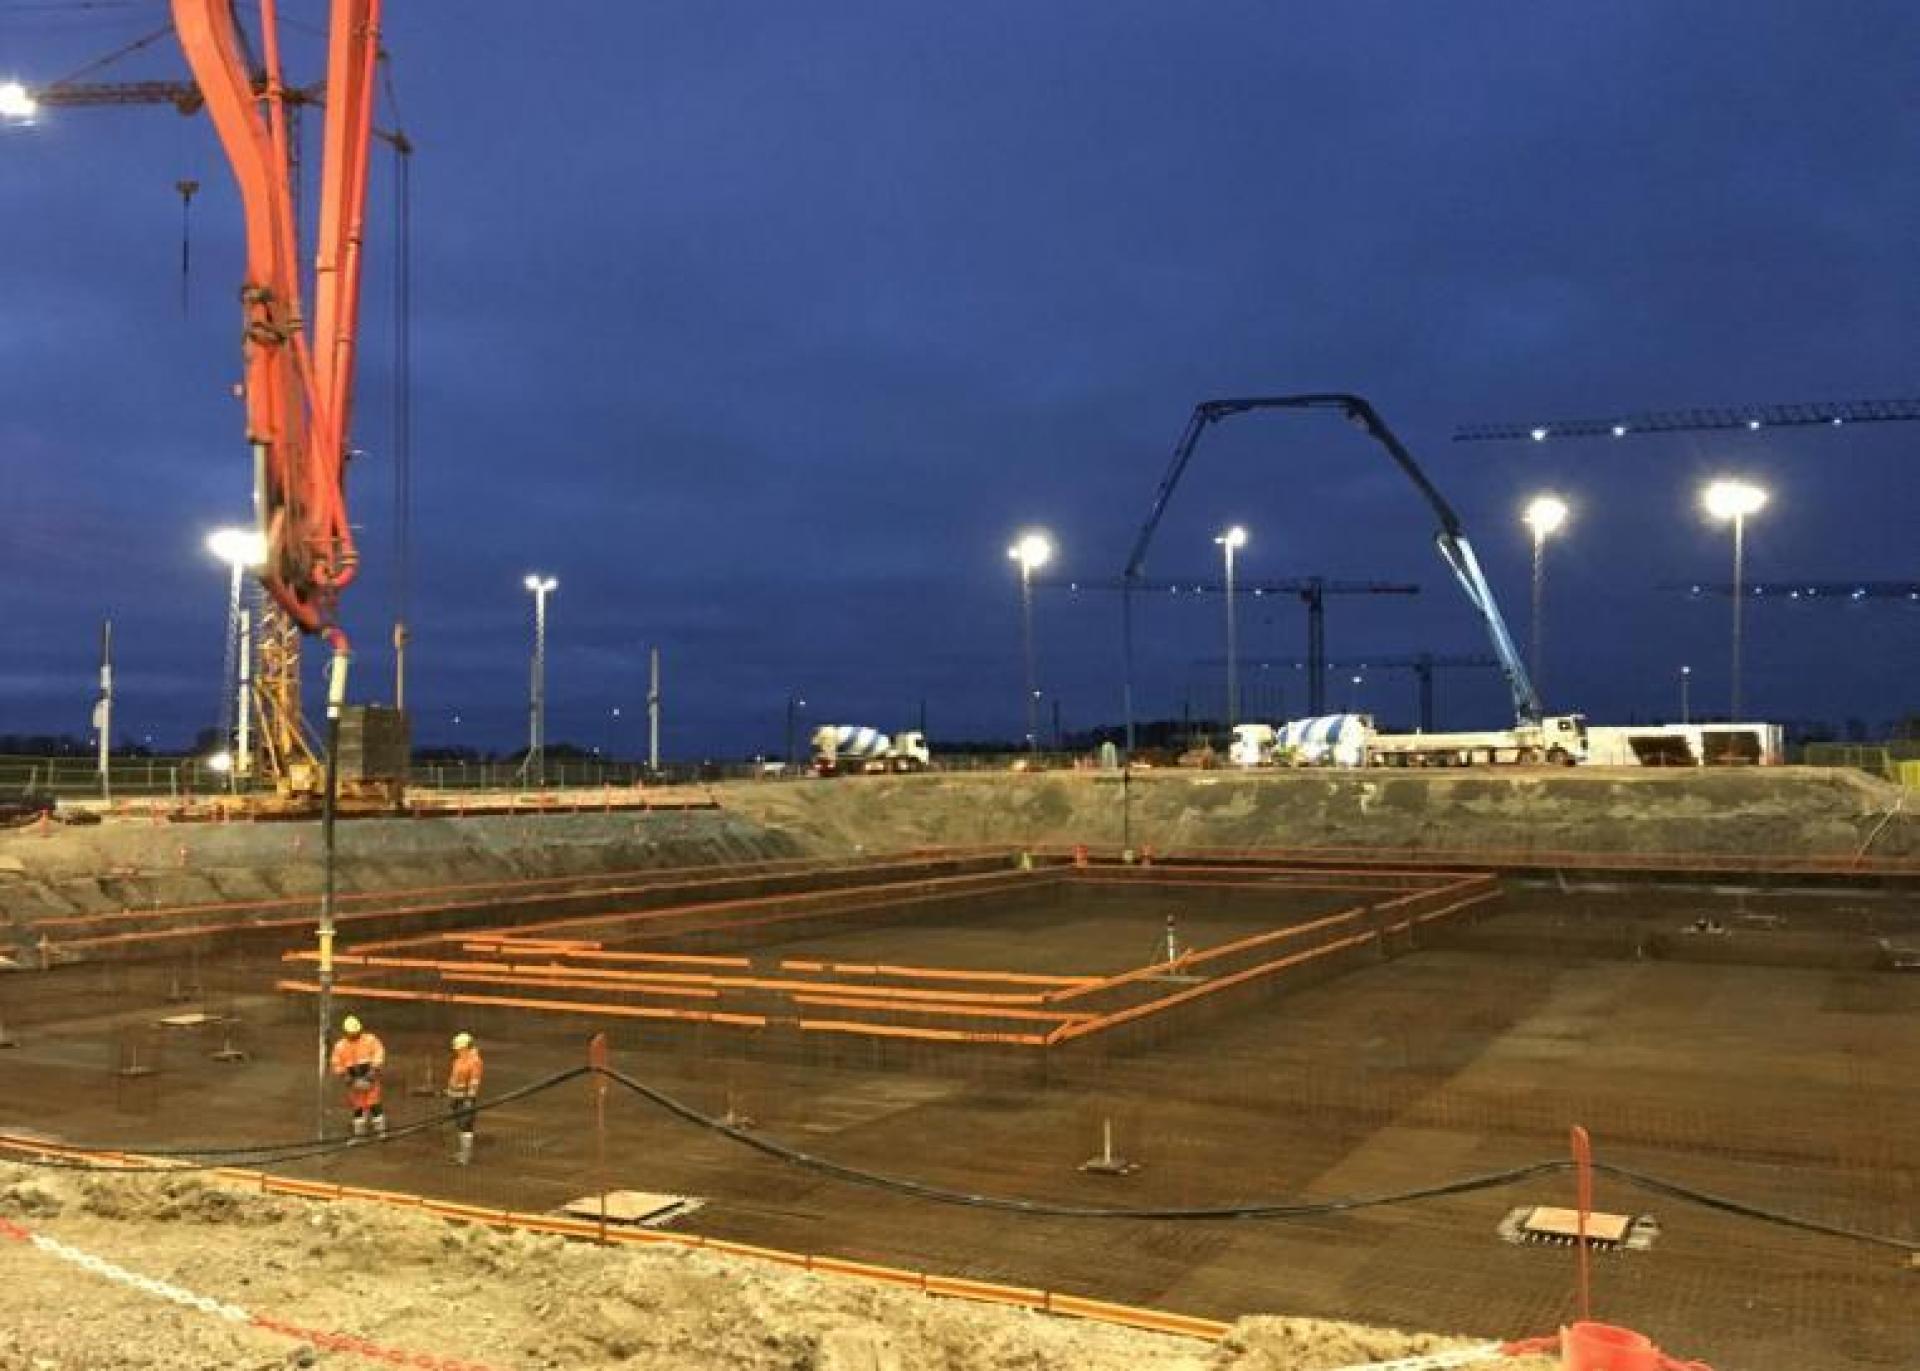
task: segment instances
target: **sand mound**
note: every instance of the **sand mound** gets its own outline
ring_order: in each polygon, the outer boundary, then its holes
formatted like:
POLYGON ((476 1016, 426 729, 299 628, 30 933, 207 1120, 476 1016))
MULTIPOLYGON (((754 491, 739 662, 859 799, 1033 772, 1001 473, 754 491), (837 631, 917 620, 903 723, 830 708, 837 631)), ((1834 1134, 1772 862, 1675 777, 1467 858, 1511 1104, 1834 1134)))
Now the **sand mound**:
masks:
MULTIPOLYGON (((261 1195, 195 1175, 91 1174, 0 1165, 0 1214, 138 1273, 295 1324, 370 1339, 401 1350, 456 1356, 499 1368, 647 1367, 707 1371, 1321 1371, 1455 1345, 1453 1340, 1305 1319, 1249 1317, 1219 1346, 1020 1311, 937 1299, 683 1248, 602 1248, 549 1236, 501 1232, 355 1203, 315 1204, 261 1195)), ((0 1243, 0 1287, 9 1290, 9 1315, 0 1331, 0 1369, 174 1371, 208 1367, 271 1368, 350 1361, 158 1299, 19 1243, 0 1243)))

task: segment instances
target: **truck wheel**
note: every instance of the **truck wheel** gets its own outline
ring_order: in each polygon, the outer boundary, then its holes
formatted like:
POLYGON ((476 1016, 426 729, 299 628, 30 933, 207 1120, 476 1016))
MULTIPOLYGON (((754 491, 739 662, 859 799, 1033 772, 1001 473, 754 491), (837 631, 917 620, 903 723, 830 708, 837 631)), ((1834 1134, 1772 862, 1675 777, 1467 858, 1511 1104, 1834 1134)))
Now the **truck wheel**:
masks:
POLYGON ((1569 766, 1573 764, 1573 758, 1563 747, 1555 746, 1548 751, 1547 758, 1548 763, 1555 766, 1569 766))

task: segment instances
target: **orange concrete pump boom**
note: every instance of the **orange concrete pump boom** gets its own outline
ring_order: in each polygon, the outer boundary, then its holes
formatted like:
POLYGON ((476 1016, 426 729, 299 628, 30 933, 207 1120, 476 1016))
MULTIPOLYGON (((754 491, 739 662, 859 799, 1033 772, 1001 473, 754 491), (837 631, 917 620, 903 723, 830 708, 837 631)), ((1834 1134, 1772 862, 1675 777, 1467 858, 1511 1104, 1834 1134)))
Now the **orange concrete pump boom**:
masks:
POLYGON ((256 510, 267 550, 261 581, 296 624, 345 648, 336 617, 338 595, 356 573, 358 557, 346 511, 345 480, 374 98, 380 0, 333 0, 329 22, 326 108, 311 331, 302 299, 289 125, 275 0, 259 0, 265 79, 264 99, 257 93, 231 0, 171 0, 174 26, 236 179, 244 210, 247 265, 242 293, 248 438, 254 454, 256 510))

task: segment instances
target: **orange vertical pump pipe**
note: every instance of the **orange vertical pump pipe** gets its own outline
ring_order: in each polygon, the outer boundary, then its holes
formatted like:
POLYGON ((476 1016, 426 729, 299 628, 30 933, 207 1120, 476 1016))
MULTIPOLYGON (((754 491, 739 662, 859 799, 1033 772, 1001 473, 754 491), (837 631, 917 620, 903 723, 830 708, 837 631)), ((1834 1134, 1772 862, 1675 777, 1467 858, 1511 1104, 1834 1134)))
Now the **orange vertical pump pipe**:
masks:
POLYGON ((247 268, 242 294, 248 438, 255 454, 257 510, 268 550, 261 582, 296 623, 344 648, 335 615, 338 592, 353 579, 358 558, 346 512, 344 484, 360 274, 359 261, 367 189, 380 0, 336 0, 331 8, 326 133, 321 170, 320 246, 314 293, 321 330, 310 344, 301 299, 290 142, 285 112, 275 0, 259 0, 267 82, 262 112, 229 0, 171 0, 175 29, 235 176, 246 223, 247 268))

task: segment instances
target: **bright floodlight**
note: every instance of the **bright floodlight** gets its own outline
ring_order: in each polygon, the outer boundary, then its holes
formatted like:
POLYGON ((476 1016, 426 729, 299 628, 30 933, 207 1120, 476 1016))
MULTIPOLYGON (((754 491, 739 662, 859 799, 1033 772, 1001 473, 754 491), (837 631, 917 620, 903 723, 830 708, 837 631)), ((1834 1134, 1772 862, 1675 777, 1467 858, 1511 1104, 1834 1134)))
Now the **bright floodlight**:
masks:
POLYGON ((213 556, 230 566, 244 568, 257 568, 265 562, 266 552, 264 541, 257 531, 238 528, 222 528, 211 533, 206 540, 206 546, 213 556))
POLYGON ((1009 558, 1021 564, 1023 570, 1030 572, 1039 569, 1049 562, 1053 553, 1052 544, 1044 533, 1030 532, 1022 536, 1008 551, 1009 558))
POLYGON ((1533 499, 1527 506, 1523 516, 1524 521, 1537 537, 1546 538, 1556 532, 1563 526, 1570 512, 1567 504, 1557 496, 1543 495, 1533 499))
POLYGON ((20 120, 30 120, 38 113, 38 102, 27 88, 18 82, 11 81, 0 83, 0 118, 20 120))
POLYGON ((1549 435, 1549 430, 1544 427, 1536 427, 1530 430, 1530 436, 1533 441, 1538 442, 1544 441, 1549 435))
POLYGON ((1215 538, 1216 544, 1236 550, 1246 544, 1248 535, 1245 528, 1237 525, 1230 528, 1215 538))
POLYGON ((207 760, 208 767, 215 772, 224 774, 232 770, 234 763, 231 753, 223 750, 210 756, 207 760))
POLYGON ((1739 480, 1717 480, 1707 486, 1702 493, 1703 505, 1710 515, 1718 519, 1740 519, 1758 512, 1767 503, 1768 493, 1760 487, 1739 480))
POLYGON ((542 593, 549 593, 557 589, 557 578, 535 574, 529 574, 524 579, 524 585, 526 589, 537 594, 542 593))

